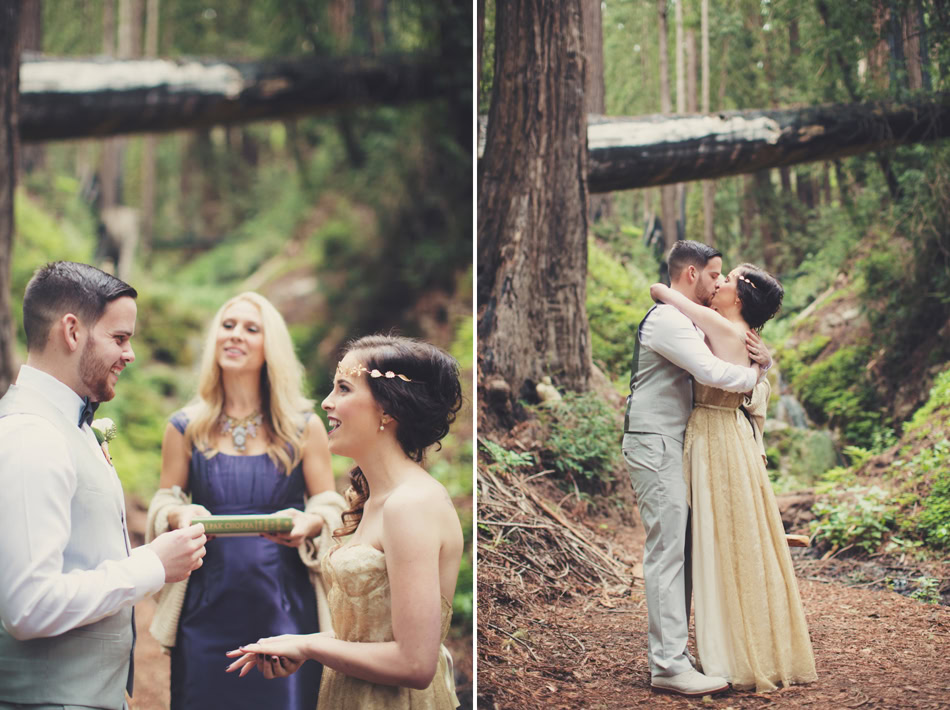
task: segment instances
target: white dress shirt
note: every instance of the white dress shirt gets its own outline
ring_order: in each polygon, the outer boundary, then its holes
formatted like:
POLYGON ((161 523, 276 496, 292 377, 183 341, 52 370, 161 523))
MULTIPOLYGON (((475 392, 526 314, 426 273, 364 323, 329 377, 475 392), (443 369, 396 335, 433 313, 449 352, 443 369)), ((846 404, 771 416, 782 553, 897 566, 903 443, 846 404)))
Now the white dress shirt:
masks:
POLYGON ((655 313, 641 325, 640 334, 642 344, 664 357, 675 365, 690 373, 697 383, 732 392, 750 392, 764 373, 757 374, 755 369, 725 362, 714 355, 706 344, 704 334, 688 317, 672 305, 658 304, 655 313))
MULTIPOLYGON (((0 538, 0 621, 10 634, 20 640, 57 635, 103 618, 158 591, 166 581, 163 563, 149 546, 134 548, 127 559, 101 562, 95 569, 63 573, 63 552, 70 538, 70 504, 77 487, 77 475, 63 434, 47 420, 27 413, 0 418, 0 519, 4 528, 0 538)), ((36 397, 44 397, 78 425, 83 400, 71 388, 45 372, 23 365, 17 379, 17 385, 35 391, 36 397)), ((84 423, 86 438, 102 460, 104 479, 111 480, 124 523, 124 496, 116 472, 106 461, 91 429, 84 423)))

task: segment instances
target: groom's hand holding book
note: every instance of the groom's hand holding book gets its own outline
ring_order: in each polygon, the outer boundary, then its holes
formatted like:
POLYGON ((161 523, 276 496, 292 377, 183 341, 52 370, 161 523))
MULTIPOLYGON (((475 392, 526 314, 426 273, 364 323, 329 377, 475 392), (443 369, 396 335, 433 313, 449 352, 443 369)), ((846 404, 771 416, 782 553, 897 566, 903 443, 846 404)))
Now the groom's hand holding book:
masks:
POLYGON ((149 545, 159 558, 165 569, 166 583, 182 581, 190 576, 191 572, 200 567, 206 552, 205 545, 207 538, 204 533, 204 527, 200 524, 194 524, 187 527, 170 531, 156 537, 149 545))

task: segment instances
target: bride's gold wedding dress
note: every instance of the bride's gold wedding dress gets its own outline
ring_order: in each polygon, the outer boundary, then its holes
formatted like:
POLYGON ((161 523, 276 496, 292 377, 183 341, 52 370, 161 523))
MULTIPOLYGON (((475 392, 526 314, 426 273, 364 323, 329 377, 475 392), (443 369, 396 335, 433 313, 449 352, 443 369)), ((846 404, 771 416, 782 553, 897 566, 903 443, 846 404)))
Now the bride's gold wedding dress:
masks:
POLYGON ((757 386, 746 406, 749 418, 739 409, 745 396, 695 384, 694 407, 685 436, 684 467, 690 492, 692 539, 692 569, 697 647, 704 674, 727 678, 735 687, 769 691, 780 685, 813 681, 817 678, 811 643, 783 525, 765 467, 760 435, 770 392, 766 381, 757 386))
MULTIPOLYGON (((327 596, 335 635, 339 639, 356 642, 385 642, 393 640, 391 613, 391 597, 384 553, 370 545, 352 544, 335 548, 322 559, 323 576, 328 585, 327 596)), ((324 666, 318 707, 335 710, 454 710, 459 704, 455 694, 449 655, 443 646, 435 676, 431 684, 423 690, 377 684, 351 677, 324 666)), ((452 612, 451 603, 442 596, 441 637, 443 642, 448 631, 452 612)))

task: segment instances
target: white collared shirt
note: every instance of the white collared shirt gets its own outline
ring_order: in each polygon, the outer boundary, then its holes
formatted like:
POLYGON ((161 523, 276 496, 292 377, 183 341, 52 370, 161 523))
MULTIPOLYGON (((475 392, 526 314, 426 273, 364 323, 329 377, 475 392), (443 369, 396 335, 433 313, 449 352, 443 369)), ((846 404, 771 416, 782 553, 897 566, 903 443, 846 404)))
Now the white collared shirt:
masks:
POLYGON ((687 316, 673 306, 666 304, 659 304, 653 317, 646 319, 640 330, 641 343, 692 375, 695 382, 731 392, 750 392, 765 373, 757 375, 755 368, 731 364, 716 357, 706 344, 704 334, 687 316))
MULTIPOLYGON (((126 559, 101 562, 95 569, 63 573, 63 552, 70 538, 70 504, 77 487, 77 474, 63 434, 47 420, 33 415, 12 415, 0 418, 0 571, 0 623, 18 640, 58 635, 74 628, 97 621, 158 591, 164 585, 165 573, 161 560, 149 546, 136 547, 126 559)), ((28 366, 21 367, 16 385, 34 391, 37 397, 44 397, 77 425, 84 401, 72 389, 47 373, 28 366)), ((88 424, 81 428, 103 462, 104 475, 112 474, 119 508, 124 517, 124 496, 115 471, 108 465, 88 424)))

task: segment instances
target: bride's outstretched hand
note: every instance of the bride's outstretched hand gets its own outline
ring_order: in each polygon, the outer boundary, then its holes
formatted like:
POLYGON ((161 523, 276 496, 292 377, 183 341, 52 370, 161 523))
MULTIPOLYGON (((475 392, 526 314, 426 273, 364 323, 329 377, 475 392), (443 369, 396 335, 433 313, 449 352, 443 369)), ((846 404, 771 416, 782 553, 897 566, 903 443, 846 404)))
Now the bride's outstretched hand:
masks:
POLYGON ((287 677, 293 673, 307 660, 306 651, 309 637, 300 635, 284 635, 261 639, 256 643, 248 644, 226 653, 229 658, 237 658, 227 669, 228 673, 240 670, 239 677, 243 677, 255 666, 267 679, 287 677))
POLYGON ((274 516, 291 517, 293 521, 293 527, 291 531, 284 533, 262 533, 262 537, 282 545, 295 548, 299 547, 306 539, 318 536, 323 526, 323 518, 315 513, 306 513, 294 508, 289 508, 275 513, 274 516))

